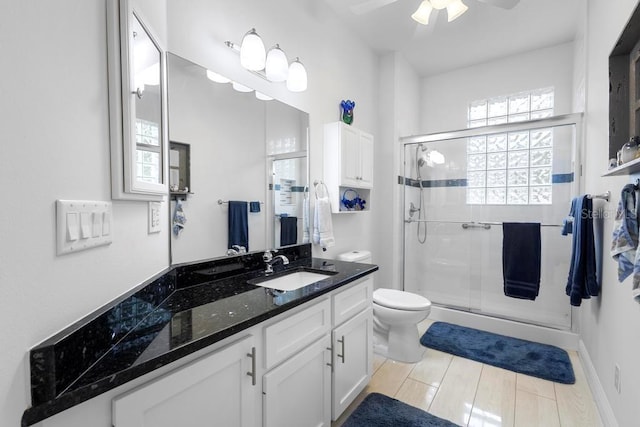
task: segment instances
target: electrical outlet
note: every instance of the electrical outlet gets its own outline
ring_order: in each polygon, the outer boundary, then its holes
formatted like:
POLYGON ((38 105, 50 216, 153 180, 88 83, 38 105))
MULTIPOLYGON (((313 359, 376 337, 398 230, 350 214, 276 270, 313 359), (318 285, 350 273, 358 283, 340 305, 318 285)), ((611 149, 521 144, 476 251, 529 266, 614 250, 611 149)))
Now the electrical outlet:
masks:
POLYGON ((614 367, 614 386, 617 392, 621 394, 621 378, 620 367, 616 364, 614 367))

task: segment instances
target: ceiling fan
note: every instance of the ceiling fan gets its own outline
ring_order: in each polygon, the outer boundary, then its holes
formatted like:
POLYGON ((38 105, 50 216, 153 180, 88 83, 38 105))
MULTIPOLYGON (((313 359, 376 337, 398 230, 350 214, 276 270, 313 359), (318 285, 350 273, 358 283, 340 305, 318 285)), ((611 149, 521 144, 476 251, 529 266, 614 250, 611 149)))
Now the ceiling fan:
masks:
MULTIPOLYGON (((448 21, 452 21, 464 13, 469 8, 460 0, 423 0, 416 11, 411 16, 414 20, 424 25, 428 24, 429 18, 432 11, 438 11, 443 9, 447 9, 448 21)), ((351 10, 354 14, 359 15, 365 14, 398 1, 399 0, 366 0, 364 2, 351 6, 351 10)), ((511 9, 521 0, 477 0, 497 7, 507 9, 511 9)))

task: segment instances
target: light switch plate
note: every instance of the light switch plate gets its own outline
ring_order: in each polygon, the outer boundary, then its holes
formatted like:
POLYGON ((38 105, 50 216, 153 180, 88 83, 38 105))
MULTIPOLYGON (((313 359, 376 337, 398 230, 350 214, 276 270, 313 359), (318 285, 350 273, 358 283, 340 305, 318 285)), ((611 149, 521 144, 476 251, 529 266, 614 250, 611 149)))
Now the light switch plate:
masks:
POLYGON ((110 233, 99 233, 100 228, 110 230, 112 206, 111 202, 101 201, 71 200, 56 200, 56 225, 57 255, 61 255, 84 250, 103 245, 107 245, 112 242, 110 233))
POLYGON ((148 202, 148 232, 149 234, 153 233, 157 233, 161 231, 161 202, 148 202))

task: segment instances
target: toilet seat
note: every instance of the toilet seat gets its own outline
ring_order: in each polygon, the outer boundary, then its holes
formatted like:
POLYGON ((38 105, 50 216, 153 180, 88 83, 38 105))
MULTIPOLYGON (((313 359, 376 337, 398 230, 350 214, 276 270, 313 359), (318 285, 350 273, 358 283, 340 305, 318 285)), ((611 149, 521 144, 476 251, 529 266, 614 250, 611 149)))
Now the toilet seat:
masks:
POLYGON ((431 307, 431 301, 424 297, 413 293, 392 289, 381 288, 373 291, 373 299, 374 303, 387 308, 410 311, 421 311, 431 307))

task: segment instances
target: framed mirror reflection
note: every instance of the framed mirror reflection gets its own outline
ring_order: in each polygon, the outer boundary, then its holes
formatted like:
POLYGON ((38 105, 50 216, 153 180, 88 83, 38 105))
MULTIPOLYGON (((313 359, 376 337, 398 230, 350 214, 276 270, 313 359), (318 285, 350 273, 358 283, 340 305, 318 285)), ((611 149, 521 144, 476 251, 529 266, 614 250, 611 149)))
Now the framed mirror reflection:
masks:
POLYGON ((231 238, 237 224, 229 221, 230 209, 236 209, 237 204, 229 205, 229 201, 246 203, 246 215, 240 225, 245 227, 247 235, 245 250, 255 251, 303 242, 308 235, 304 227, 308 218, 308 204, 304 201, 308 194, 308 171, 309 115, 280 101, 257 99, 255 91, 243 92, 235 91, 231 82, 221 83, 209 79, 206 68, 171 53, 167 53, 169 139, 190 145, 190 184, 198 191, 179 202, 171 200, 169 204, 170 218, 175 218, 177 208, 186 221, 180 232, 171 234, 171 250, 172 264, 195 261, 225 256, 234 243, 231 238))

